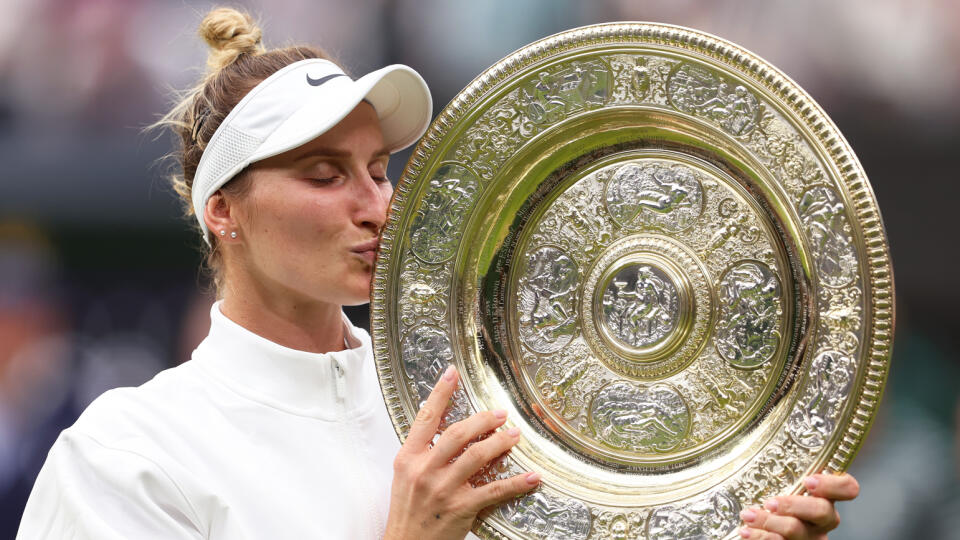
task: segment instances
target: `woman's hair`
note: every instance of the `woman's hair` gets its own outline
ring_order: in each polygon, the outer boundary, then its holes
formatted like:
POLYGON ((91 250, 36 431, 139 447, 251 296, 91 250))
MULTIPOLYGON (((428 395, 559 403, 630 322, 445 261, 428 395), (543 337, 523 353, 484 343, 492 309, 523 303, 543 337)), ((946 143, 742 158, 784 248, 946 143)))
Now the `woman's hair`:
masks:
MULTIPOLYGON (((203 152, 217 128, 230 112, 251 89, 277 71, 299 60, 317 58, 332 60, 323 50, 308 46, 292 46, 268 50, 262 45, 260 29, 250 15, 231 8, 215 8, 204 17, 199 28, 199 34, 210 47, 205 76, 197 85, 179 95, 173 108, 151 127, 169 128, 174 133, 175 149, 169 156, 179 165, 170 177, 173 188, 182 200, 186 217, 202 219, 202 216, 194 216, 191 194, 195 174, 203 152)), ((206 242, 200 242, 205 256, 205 266, 211 275, 218 294, 222 291, 223 279, 222 262, 217 235, 212 230, 206 242)), ((236 196, 242 196, 246 187, 244 170, 220 189, 236 196)), ((199 231, 199 223, 193 221, 199 231)))

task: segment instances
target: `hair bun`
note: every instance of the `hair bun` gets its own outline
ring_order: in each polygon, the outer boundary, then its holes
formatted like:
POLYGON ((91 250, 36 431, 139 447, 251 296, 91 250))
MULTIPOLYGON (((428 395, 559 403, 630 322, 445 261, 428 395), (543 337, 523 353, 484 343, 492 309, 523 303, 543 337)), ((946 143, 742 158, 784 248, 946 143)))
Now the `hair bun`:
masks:
POLYGON ((215 72, 232 63, 242 54, 256 54, 264 51, 261 41, 262 32, 250 15, 231 8, 217 8, 212 10, 205 16, 200 25, 199 34, 211 48, 207 61, 208 68, 211 72, 215 72))

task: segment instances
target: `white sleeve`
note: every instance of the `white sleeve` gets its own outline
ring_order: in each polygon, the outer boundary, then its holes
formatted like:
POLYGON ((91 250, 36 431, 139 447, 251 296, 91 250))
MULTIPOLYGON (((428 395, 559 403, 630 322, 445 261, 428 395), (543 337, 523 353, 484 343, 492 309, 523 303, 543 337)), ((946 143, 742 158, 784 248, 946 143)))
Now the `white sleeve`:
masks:
POLYGON ((186 496, 169 475, 151 460, 133 451, 107 447, 86 435, 66 429, 53 446, 39 475, 27 503, 16 540, 51 539, 106 540, 133 539, 199 539, 204 537, 197 515, 186 496))

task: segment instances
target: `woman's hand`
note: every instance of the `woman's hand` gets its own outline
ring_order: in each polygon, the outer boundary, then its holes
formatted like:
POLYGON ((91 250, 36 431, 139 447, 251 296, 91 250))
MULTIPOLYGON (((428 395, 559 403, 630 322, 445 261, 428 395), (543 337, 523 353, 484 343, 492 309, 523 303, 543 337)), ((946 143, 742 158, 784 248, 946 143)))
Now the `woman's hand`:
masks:
POLYGON ((781 496, 770 499, 764 503, 764 508, 750 508, 741 512, 741 517, 746 525, 740 532, 741 537, 754 540, 827 540, 827 533, 839 525, 840 519, 834 505, 835 501, 852 500, 859 494, 859 485, 853 476, 845 473, 841 475, 819 474, 808 477, 804 482, 809 496, 781 496))
POLYGON ((503 425, 506 417, 506 411, 484 411, 449 426, 435 443, 431 445, 447 405, 458 385, 458 372, 451 365, 442 376, 418 414, 405 442, 394 461, 394 475, 385 540, 464 539, 479 512, 486 507, 505 501, 529 491, 538 485, 540 476, 533 472, 497 481, 476 488, 467 481, 484 466, 513 447, 519 439, 519 431, 515 429, 497 431, 463 451, 467 444, 503 425))

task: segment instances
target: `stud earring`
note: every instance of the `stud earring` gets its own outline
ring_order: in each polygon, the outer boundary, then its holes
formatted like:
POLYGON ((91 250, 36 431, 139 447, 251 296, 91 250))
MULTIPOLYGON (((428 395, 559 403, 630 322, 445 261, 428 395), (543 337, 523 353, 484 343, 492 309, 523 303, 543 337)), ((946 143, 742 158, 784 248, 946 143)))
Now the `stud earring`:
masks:
POLYGON ((222 228, 219 232, 220 236, 222 237, 226 235, 226 231, 223 229, 222 228))
POLYGON ((230 234, 230 236, 232 239, 236 239, 237 238, 237 234, 236 231, 232 231, 230 234))

